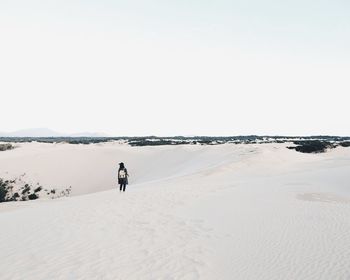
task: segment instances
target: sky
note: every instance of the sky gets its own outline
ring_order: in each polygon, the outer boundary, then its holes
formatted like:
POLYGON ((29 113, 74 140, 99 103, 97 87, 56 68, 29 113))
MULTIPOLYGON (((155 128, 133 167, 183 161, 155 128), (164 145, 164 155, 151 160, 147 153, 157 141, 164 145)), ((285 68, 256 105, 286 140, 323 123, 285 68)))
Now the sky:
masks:
POLYGON ((86 131, 106 133, 115 136, 157 135, 161 136, 190 135, 350 135, 350 104, 350 2, 346 0, 200 0, 113 0, 44 0, 0 0, 0 131, 4 132, 35 127, 46 127, 66 133, 86 131))

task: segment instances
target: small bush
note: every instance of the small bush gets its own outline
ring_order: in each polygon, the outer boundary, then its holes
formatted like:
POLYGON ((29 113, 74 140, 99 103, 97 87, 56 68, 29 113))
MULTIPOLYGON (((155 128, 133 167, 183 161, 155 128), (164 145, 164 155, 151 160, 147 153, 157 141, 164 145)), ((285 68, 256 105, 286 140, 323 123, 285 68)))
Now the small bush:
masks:
POLYGON ((3 151, 10 150, 14 149, 14 146, 12 144, 6 143, 4 144, 0 144, 0 151, 3 151))
POLYGON ((33 193, 29 195, 28 196, 29 201, 30 200, 34 200, 39 198, 39 196, 37 194, 33 193))
POLYGON ((34 190, 34 193, 40 192, 43 188, 40 186, 38 187, 34 190))
POLYGON ((7 201, 6 200, 7 192, 8 194, 7 184, 0 179, 0 203, 3 202, 7 201))
POLYGON ((294 141, 293 143, 297 145, 298 146, 292 147, 288 147, 286 148, 293 149, 294 149, 299 152, 306 153, 321 153, 326 151, 327 149, 336 147, 335 145, 329 142, 325 141, 316 140, 313 140, 309 141, 294 141))
POLYGON ((13 200, 13 185, 15 182, 15 180, 4 180, 0 178, 0 203, 3 202, 13 200))
POLYGON ((21 194, 22 192, 22 195, 24 195, 28 193, 30 193, 28 192, 32 189, 31 188, 28 184, 24 184, 26 185, 23 187, 21 194))
POLYGON ((339 145, 343 147, 350 147, 350 141, 346 141, 344 142, 340 142, 339 145))

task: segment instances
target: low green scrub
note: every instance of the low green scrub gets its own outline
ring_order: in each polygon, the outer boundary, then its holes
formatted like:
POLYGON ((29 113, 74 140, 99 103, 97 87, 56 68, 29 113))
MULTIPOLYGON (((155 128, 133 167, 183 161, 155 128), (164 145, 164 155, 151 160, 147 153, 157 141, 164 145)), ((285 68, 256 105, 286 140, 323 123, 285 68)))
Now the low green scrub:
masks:
POLYGON ((12 144, 6 143, 4 144, 0 144, 0 151, 3 151, 10 150, 14 149, 14 146, 12 144))
POLYGON ((337 146, 327 141, 313 140, 310 141, 294 141, 293 143, 297 145, 298 146, 292 147, 288 147, 289 149, 293 149, 299 152, 306 153, 322 153, 327 151, 327 149, 335 148, 337 146))
POLYGON ((350 141, 346 141, 344 142, 340 142, 339 145, 343 147, 350 147, 350 141))
POLYGON ((23 182, 22 177, 12 180, 5 180, 0 177, 0 202, 20 201, 35 200, 39 198, 42 195, 53 199, 66 196, 69 196, 71 191, 71 187, 63 190, 51 189, 46 189, 38 184, 34 185, 23 182))

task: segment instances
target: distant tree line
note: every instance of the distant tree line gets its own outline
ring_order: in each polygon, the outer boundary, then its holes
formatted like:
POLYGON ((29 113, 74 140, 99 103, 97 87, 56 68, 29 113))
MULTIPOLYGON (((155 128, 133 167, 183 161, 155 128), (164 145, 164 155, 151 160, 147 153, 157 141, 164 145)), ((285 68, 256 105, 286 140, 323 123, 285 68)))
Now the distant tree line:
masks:
MULTIPOLYGON (((103 143, 113 141, 121 141, 132 146, 150 146, 173 145, 217 145, 229 143, 238 144, 251 144, 274 143, 289 143, 291 142, 297 146, 288 147, 289 149, 293 149, 299 152, 308 153, 314 153, 323 152, 330 148, 334 148, 338 146, 349 147, 350 145, 350 137, 328 136, 268 136, 249 135, 245 136, 200 136, 186 137, 182 136, 164 137, 151 136, 133 137, 0 137, 0 142, 16 143, 17 142, 30 142, 53 143, 86 144, 90 144, 103 143)), ((0 151, 14 148, 13 144, 0 144, 0 151)))
POLYGON ((302 140, 340 141, 350 141, 350 137, 328 136, 268 136, 248 135, 246 136, 199 136, 187 137, 183 136, 163 137, 152 136, 132 137, 123 137, 125 136, 117 137, 0 137, 0 142, 16 143, 27 142, 57 143, 83 144, 100 143, 112 141, 124 141, 127 143, 138 143, 141 145, 147 144, 152 145, 162 145, 173 144, 175 145, 179 143, 184 144, 196 144, 200 143, 207 144, 221 144, 231 142, 242 143, 279 142, 279 143, 302 140))

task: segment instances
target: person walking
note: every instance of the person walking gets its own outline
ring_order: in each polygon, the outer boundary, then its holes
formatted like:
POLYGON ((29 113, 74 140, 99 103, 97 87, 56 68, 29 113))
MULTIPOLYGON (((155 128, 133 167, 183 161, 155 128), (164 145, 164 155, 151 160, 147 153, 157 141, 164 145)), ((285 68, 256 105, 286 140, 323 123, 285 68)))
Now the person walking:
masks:
POLYGON ((128 176, 129 176, 126 168, 123 162, 121 162, 120 164, 119 162, 118 179, 118 183, 120 186, 120 193, 121 191, 125 192, 126 185, 128 184, 128 176))

